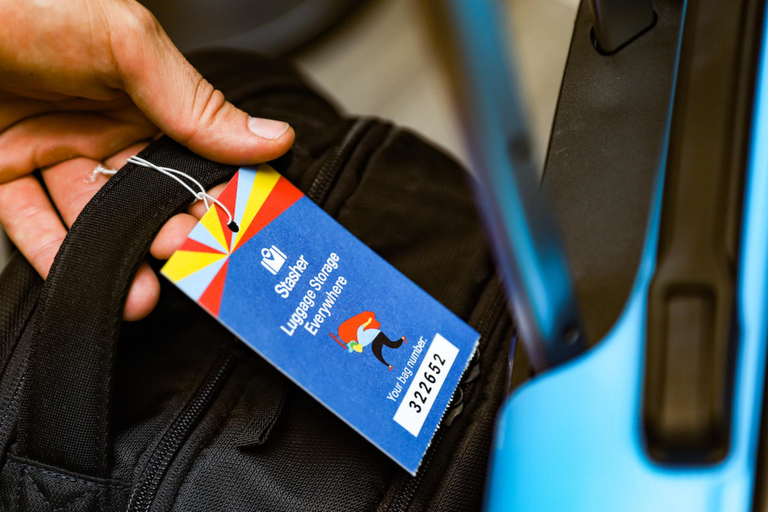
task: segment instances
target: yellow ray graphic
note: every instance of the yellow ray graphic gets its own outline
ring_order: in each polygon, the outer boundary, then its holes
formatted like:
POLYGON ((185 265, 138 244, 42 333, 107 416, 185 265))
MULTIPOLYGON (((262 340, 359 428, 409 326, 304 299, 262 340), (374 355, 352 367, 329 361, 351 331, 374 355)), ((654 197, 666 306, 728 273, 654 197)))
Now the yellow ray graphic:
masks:
POLYGON ((229 248, 225 237, 223 231, 216 206, 212 206, 203 216, 200 222, 213 236, 220 244, 222 250, 229 252, 229 248))
POLYGON ((227 256, 226 254, 215 253, 184 251, 180 250, 175 252, 163 268, 161 272, 174 283, 186 277, 227 256))
POLYGON ((232 247, 236 247, 242 237, 269 195, 280 177, 280 174, 270 166, 265 163, 259 166, 255 176, 253 185, 249 195, 244 213, 243 218, 240 224, 240 229, 232 247))

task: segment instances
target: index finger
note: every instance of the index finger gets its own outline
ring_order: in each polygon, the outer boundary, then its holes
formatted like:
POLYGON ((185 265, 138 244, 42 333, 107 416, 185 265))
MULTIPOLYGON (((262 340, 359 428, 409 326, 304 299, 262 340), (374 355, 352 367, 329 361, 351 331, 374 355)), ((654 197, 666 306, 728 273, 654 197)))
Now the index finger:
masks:
POLYGON ((55 257, 67 233, 64 226, 40 183, 33 176, 25 176, 0 185, 0 223, 11 240, 42 277, 46 278, 55 257))

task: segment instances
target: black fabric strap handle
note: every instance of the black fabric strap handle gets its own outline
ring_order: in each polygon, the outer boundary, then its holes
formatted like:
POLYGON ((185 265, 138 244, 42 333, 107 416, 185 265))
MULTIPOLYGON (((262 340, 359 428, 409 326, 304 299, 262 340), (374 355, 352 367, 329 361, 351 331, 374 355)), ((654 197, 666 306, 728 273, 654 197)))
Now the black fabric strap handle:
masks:
MULTIPOLYGON (((109 477, 108 444, 111 383, 115 352, 124 304, 130 284, 154 237, 164 222, 190 204, 191 194, 177 182, 151 170, 129 164, 108 181, 84 209, 70 230, 55 260, 43 290, 34 322, 35 347, 29 369, 29 382, 19 426, 20 452, 34 460, 60 468, 96 477, 109 477)), ((140 156, 156 164, 182 170, 208 188, 231 177, 237 168, 203 160, 166 137, 149 146, 140 156)))

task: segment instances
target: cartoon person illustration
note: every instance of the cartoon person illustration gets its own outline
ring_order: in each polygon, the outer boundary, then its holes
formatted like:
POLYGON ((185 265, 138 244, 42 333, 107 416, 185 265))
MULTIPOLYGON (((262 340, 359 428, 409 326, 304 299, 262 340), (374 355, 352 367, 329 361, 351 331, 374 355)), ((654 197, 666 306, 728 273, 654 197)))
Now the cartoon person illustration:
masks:
POLYGON ((339 330, 339 337, 343 340, 344 344, 331 334, 349 353, 363 353, 364 348, 370 345, 372 351, 376 358, 392 371, 392 366, 383 358, 382 349, 385 346, 392 349, 398 349, 403 343, 407 343, 405 336, 394 341, 389 339, 381 330, 380 324, 375 317, 375 313, 369 311, 365 311, 347 320, 340 325, 339 330))

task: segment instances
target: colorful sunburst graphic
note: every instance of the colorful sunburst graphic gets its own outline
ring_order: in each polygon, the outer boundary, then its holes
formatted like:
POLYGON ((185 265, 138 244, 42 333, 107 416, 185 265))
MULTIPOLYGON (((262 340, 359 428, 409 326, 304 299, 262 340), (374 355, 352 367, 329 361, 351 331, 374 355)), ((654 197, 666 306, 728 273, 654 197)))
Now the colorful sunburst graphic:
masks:
POLYGON ((268 164, 260 164, 257 169, 240 169, 218 198, 231 212, 240 230, 234 234, 227 225, 228 216, 218 204, 211 207, 191 233, 179 250, 175 252, 162 269, 164 275, 211 313, 218 316, 222 296, 226 279, 229 256, 247 243, 250 239, 302 197, 302 193, 268 164))

